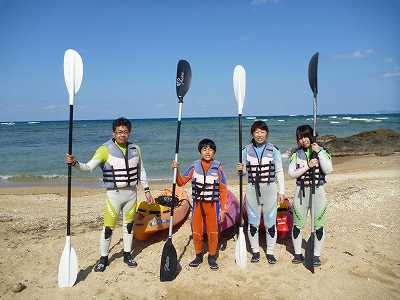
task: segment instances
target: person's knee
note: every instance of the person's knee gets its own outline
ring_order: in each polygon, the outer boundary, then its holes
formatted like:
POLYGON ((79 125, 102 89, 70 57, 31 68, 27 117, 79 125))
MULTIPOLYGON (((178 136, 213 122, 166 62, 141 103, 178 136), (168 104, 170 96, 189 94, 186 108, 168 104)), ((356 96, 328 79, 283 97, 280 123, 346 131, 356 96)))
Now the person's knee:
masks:
POLYGON ((258 228, 256 226, 252 225, 250 225, 250 229, 249 230, 252 237, 254 237, 257 232, 258 232, 258 228))
POLYGON ((213 231, 211 232, 207 232, 207 235, 208 239, 218 239, 218 233, 217 231, 213 231))
POLYGON ((114 228, 117 221, 119 217, 119 215, 115 209, 112 205, 110 201, 108 199, 106 207, 103 209, 104 225, 105 227, 114 228))
POLYGON ((104 237, 106 240, 110 238, 112 235, 112 229, 110 227, 106 226, 104 230, 104 237))
POLYGON ((271 237, 274 238, 275 236, 276 231, 275 226, 274 224, 272 227, 268 228, 268 232, 271 237))
POLYGON ((198 241, 202 241, 203 239, 203 235, 199 233, 195 232, 193 232, 193 240, 198 241))
POLYGON ((300 232, 300 230, 297 226, 293 226, 293 236, 295 239, 299 236, 300 232))
POLYGON ((131 234, 133 229, 133 224, 134 224, 132 221, 130 224, 129 222, 126 226, 128 234, 131 234))
POLYGON ((316 236, 319 241, 321 241, 322 238, 324 233, 323 227, 320 227, 320 228, 316 230, 316 236))

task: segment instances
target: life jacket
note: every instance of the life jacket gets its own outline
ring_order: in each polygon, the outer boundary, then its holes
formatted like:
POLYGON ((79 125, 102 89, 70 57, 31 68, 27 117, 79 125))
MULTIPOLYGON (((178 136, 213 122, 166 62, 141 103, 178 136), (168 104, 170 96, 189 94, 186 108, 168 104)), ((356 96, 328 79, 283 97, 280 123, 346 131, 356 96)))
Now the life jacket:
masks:
POLYGON ((217 202, 220 200, 218 171, 221 163, 219 161, 213 160, 209 168, 205 174, 202 164, 200 159, 194 162, 194 171, 192 177, 192 195, 193 201, 217 202))
POLYGON ((258 156, 254 148, 253 144, 246 145, 247 155, 247 165, 246 165, 248 177, 248 183, 254 184, 259 183, 270 183, 275 182, 276 177, 275 170, 275 163, 273 157, 273 144, 267 143, 264 148, 261 157, 258 156))
POLYGON ((139 179, 140 159, 138 150, 136 145, 128 143, 127 148, 125 156, 123 151, 117 146, 113 140, 109 140, 104 144, 108 149, 109 154, 107 161, 102 164, 101 166, 103 173, 103 181, 107 189, 114 189, 123 188, 131 186, 136 186, 139 179))
MULTIPOLYGON (((304 189, 305 187, 309 187, 311 186, 313 181, 312 177, 312 169, 309 169, 303 174, 297 178, 296 183, 297 186, 300 186, 304 194, 304 189)), ((308 165, 308 161, 309 161, 305 152, 302 148, 298 148, 296 151, 296 168, 301 168, 308 165)), ((314 176, 314 183, 316 187, 323 186, 326 182, 326 180, 325 175, 320 167, 315 167, 314 176)))

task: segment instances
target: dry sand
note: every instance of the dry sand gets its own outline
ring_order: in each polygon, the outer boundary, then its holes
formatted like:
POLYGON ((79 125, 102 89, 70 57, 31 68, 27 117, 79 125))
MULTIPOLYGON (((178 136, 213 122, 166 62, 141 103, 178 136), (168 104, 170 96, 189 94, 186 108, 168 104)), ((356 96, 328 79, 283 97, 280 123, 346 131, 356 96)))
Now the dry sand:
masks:
MULTIPOLYGON (((291 265, 292 248, 290 239, 277 245, 276 254, 279 263, 271 267, 263 254, 260 264, 248 264, 247 269, 241 270, 234 263, 235 241, 232 234, 225 237, 220 246, 219 257, 220 270, 216 272, 209 269, 206 262, 197 269, 188 268, 188 264, 195 255, 191 239, 190 218, 176 230, 173 239, 182 268, 174 282, 159 283, 159 271, 160 255, 166 236, 166 232, 146 242, 134 241, 134 254, 139 265, 136 269, 128 269, 122 260, 121 223, 116 226, 111 246, 110 264, 104 273, 94 273, 92 269, 99 255, 99 236, 102 223, 102 211, 105 195, 102 190, 74 189, 72 216, 72 243, 78 255, 80 271, 76 285, 71 288, 60 289, 57 285, 58 264, 65 242, 65 222, 66 200, 64 187, 4 188, 0 190, 0 298, 9 299, 204 299, 209 297, 219 299, 400 299, 400 196, 400 154, 382 157, 373 156, 342 158, 334 161, 335 172, 329 176, 326 188, 329 201, 326 242, 321 258, 322 264, 313 275, 302 265, 291 265)), ((287 196, 293 197, 294 181, 287 178, 287 196)), ((238 195, 238 186, 234 185, 230 188, 238 195)), ((265 233, 261 239, 265 250, 265 233)), ((156 194, 157 186, 152 190, 156 194)))

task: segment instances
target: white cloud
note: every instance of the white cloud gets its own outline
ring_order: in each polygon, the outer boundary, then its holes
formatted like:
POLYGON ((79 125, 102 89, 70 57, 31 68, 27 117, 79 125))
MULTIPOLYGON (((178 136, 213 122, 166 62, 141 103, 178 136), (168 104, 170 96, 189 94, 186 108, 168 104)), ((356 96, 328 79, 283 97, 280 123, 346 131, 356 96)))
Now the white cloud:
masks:
POLYGON ((384 78, 399 77, 400 77, 400 67, 399 67, 397 68, 396 68, 392 70, 387 71, 382 75, 384 78))
POLYGON ((373 49, 367 49, 365 50, 357 50, 350 53, 346 53, 338 54, 334 57, 337 59, 363 59, 376 54, 375 50, 373 49))
POLYGON ((276 4, 280 2, 280 0, 252 0, 251 5, 263 5, 272 4, 276 4))

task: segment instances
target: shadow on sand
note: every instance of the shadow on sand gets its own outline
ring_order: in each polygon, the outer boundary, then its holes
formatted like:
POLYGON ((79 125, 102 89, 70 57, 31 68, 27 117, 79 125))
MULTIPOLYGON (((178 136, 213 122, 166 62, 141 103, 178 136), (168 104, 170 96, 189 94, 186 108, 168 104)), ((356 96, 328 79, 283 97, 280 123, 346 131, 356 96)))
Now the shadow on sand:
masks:
MULTIPOLYGON (((133 249, 132 254, 133 258, 137 257, 142 251, 152 244, 167 240, 168 236, 168 229, 159 233, 144 241, 135 239, 133 241, 133 249)), ((88 266, 84 269, 81 269, 78 274, 77 277, 76 285, 85 280, 93 270, 94 266, 96 265, 97 261, 95 263, 88 266)), ((178 263, 178 269, 177 276, 181 270, 180 262, 185 253, 187 248, 190 243, 192 236, 190 235, 182 253, 179 254, 178 263)), ((123 248, 120 251, 113 254, 109 259, 108 263, 109 265, 115 260, 123 257, 123 248)), ((177 232, 181 226, 185 223, 188 218, 190 210, 188 212, 184 219, 178 224, 173 227, 173 233, 177 232)), ((123 242, 122 237, 117 242, 112 245, 109 252, 110 252, 117 246, 123 242)), ((160 254, 160 260, 161 258, 161 252, 160 254)))

